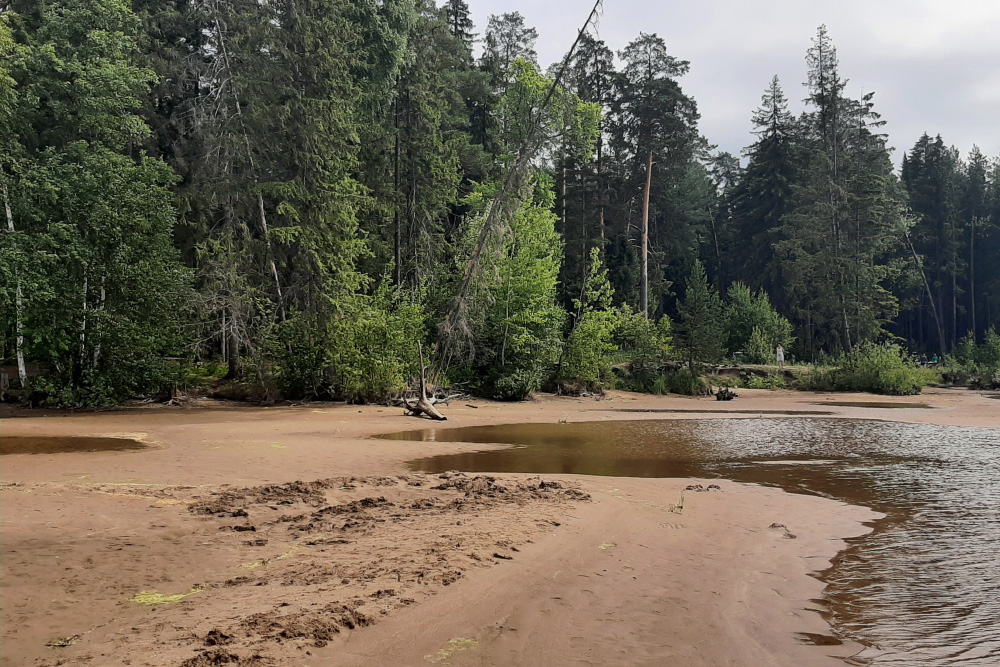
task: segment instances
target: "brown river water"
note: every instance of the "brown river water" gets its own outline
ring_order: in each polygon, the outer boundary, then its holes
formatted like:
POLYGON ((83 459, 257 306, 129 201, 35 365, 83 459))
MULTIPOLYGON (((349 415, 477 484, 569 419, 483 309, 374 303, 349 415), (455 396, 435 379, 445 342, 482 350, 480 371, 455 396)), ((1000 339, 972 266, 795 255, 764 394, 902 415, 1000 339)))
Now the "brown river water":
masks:
POLYGON ((414 460, 410 468, 430 472, 447 471, 553 473, 621 476, 722 478, 776 486, 795 493, 818 494, 884 512, 870 535, 854 540, 822 576, 835 632, 868 647, 848 662, 861 665, 1000 666, 1000 429, 927 425, 861 420, 762 417, 706 420, 659 420, 509 425, 411 431, 383 436, 393 439, 507 444, 513 447, 414 460))

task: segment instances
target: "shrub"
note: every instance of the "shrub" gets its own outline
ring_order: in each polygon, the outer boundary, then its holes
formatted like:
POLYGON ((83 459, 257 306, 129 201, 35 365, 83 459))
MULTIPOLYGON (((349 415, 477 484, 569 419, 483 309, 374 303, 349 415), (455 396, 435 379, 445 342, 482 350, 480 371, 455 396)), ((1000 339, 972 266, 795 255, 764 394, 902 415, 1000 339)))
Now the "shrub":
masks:
POLYGON ((253 359, 246 375, 253 378, 251 397, 266 401, 282 396, 305 397, 339 397, 351 402, 383 402, 406 389, 407 381, 419 368, 417 343, 425 338, 424 311, 420 296, 404 295, 396 290, 384 279, 372 295, 357 295, 349 305, 325 322, 314 316, 296 312, 269 335, 268 349, 253 359), (274 358, 273 363, 259 361, 274 358))
POLYGON ((904 356, 903 351, 898 345, 887 343, 878 344, 865 342, 857 346, 851 353, 844 356, 839 366, 833 373, 833 384, 837 390, 848 391, 862 391, 882 394, 899 395, 918 394, 931 379, 933 373, 917 367, 913 362, 904 356))
POLYGON ((795 381, 793 386, 797 389, 808 391, 835 391, 834 373, 835 369, 831 367, 821 366, 813 366, 811 369, 801 374, 795 381))
POLYGON ((957 346, 955 352, 945 360, 951 370, 949 374, 953 378, 968 382, 971 387, 978 388, 987 388, 1000 385, 1000 335, 992 327, 986 334, 984 343, 980 345, 976 343, 974 333, 970 332, 957 346))
POLYGON ((707 380, 703 377, 693 375, 688 368, 679 368, 681 369, 667 371, 660 378, 664 383, 660 386, 665 386, 668 392, 685 395, 695 395, 707 391, 709 385, 707 380))
POLYGON ((570 393, 578 393, 584 391, 600 391, 612 381, 612 361, 610 353, 616 350, 612 337, 617 324, 617 313, 613 311, 592 311, 582 314, 580 321, 567 340, 559 373, 560 377, 559 384, 561 389, 570 393))
POLYGON ((655 393, 666 393, 664 383, 660 383, 660 392, 653 387, 660 378, 661 370, 671 351, 671 320, 665 315, 657 323, 624 305, 618 311, 617 325, 614 332, 614 344, 618 352, 617 359, 627 368, 627 380, 625 388, 636 391, 645 391, 655 393))
POLYGON ((747 363, 756 364, 764 364, 773 362, 776 345, 772 345, 772 338, 768 336, 758 327, 754 327, 751 335, 744 348, 744 358, 747 363))
POLYGON ((745 383, 747 388, 752 389, 780 389, 787 388, 787 383, 783 377, 779 375, 769 375, 765 376, 750 376, 745 383))
POLYGON ((738 351, 743 351, 745 360, 752 364, 773 363, 776 346, 780 344, 788 349, 793 341, 791 323, 774 309, 766 292, 760 289, 755 295, 745 283, 734 282, 729 289, 725 314, 726 328, 726 348, 730 355, 738 351))

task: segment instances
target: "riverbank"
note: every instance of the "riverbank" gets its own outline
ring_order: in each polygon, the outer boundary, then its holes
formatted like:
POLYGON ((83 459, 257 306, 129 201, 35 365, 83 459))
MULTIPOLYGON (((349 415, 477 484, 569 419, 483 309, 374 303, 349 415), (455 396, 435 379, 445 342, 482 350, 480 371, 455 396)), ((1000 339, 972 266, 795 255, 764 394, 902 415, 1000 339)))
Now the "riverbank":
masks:
MULTIPOLYGON (((864 533, 874 513, 827 500, 726 482, 706 491, 709 481, 509 475, 494 480, 414 475, 402 466, 409 459, 477 448, 457 443, 372 440, 369 435, 432 425, 391 408, 318 404, 289 408, 190 407, 3 418, 0 436, 35 435, 133 434, 149 443, 149 450, 4 456, 2 476, 2 664, 220 664, 237 659, 243 664, 666 664, 834 664, 829 655, 850 655, 855 646, 813 646, 831 634, 818 603, 824 585, 807 573, 823 569, 848 537, 864 533), (167 595, 193 594, 173 604, 146 606, 126 600, 152 589, 167 595)), ((858 395, 747 391, 735 402, 613 393, 605 400, 547 397, 526 404, 456 403, 447 410, 450 426, 537 421, 751 416, 753 412, 831 412, 834 416, 996 427, 996 401, 965 391, 933 390, 907 400, 858 395), (924 409, 845 406, 856 402, 923 403, 924 409)))

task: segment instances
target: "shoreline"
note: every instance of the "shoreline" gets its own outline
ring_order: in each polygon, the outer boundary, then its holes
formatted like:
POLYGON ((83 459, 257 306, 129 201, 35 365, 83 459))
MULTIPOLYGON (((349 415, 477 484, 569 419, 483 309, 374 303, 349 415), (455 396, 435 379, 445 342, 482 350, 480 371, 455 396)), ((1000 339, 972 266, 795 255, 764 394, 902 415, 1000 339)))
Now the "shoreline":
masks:
POLYGON ((271 408, 165 408, 4 418, 2 436, 141 433, 151 448, 138 451, 3 456, 2 664, 128 664, 179 665, 219 664, 223 652, 244 665, 371 664, 377 657, 389 664, 528 664, 542 655, 546 664, 661 664, 832 664, 862 647, 831 642, 820 599, 825 585, 816 577, 844 547, 844 539, 868 533, 877 513, 826 499, 726 481, 544 475, 562 487, 539 486, 537 476, 504 474, 495 483, 512 491, 463 493, 437 476, 409 474, 406 460, 484 448, 478 444, 373 440, 372 435, 422 428, 522 422, 731 418, 745 410, 832 411, 838 417, 997 427, 992 400, 968 391, 933 390, 915 398, 745 390, 736 402, 612 393, 606 399, 549 397, 515 405, 473 400, 447 409, 448 423, 403 418, 401 409, 324 404, 271 408), (243 499, 253 534, 234 529, 233 518, 195 514, 190 508, 220 494, 255 497, 254 486, 365 477, 280 506, 243 499), (143 589, 181 595, 198 584, 205 589, 171 606, 143 607, 126 600, 143 589), (386 508, 357 506, 344 526, 280 515, 340 515, 355 502, 381 498, 386 508), (837 402, 929 403, 930 409, 838 407, 837 402), (289 531, 289 524, 318 526, 308 541, 289 531), (297 626, 319 623, 324 633, 287 630, 291 613, 297 626), (694 412, 610 412, 606 408, 699 410, 694 412), (373 623, 366 628, 344 616, 347 606, 373 623), (95 628, 80 626, 80 609, 89 607, 95 628), (70 646, 46 649, 45 643, 76 636, 70 646), (233 639, 208 646, 212 629, 233 639), (710 492, 683 491, 697 483, 721 487, 710 492), (348 624, 322 626, 329 614, 348 624))

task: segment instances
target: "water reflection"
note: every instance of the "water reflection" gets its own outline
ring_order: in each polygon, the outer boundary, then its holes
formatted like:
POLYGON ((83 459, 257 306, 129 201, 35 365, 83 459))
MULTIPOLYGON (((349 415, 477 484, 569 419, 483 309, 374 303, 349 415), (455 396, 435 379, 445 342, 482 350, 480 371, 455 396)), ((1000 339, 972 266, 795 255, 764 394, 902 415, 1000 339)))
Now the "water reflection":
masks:
POLYGON ((0 455, 19 454, 47 454, 81 452, 114 451, 134 450, 147 448, 146 444, 136 439, 128 438, 93 436, 2 436, 0 440, 0 455))
POLYGON ((851 420, 750 418, 718 420, 657 420, 554 424, 529 424, 416 431, 385 436, 398 439, 512 444, 516 447, 415 460, 410 467, 431 472, 450 470, 583 474, 646 477, 715 477, 774 485, 793 492, 817 494, 871 507, 887 515, 871 534, 854 542, 824 575, 834 623, 839 632, 870 647, 854 659, 858 664, 1000 666, 1000 430, 851 420))

